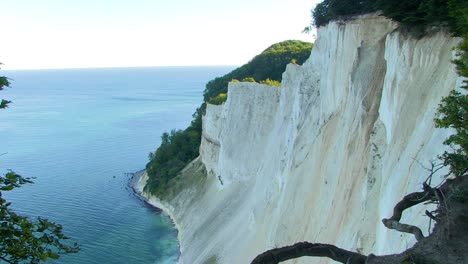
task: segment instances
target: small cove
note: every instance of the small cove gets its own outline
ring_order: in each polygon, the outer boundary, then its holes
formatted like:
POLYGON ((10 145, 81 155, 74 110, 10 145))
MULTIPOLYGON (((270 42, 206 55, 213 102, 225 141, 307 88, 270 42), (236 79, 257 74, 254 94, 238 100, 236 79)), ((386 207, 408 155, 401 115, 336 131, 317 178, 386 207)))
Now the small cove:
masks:
POLYGON ((13 101, 9 108, 0 112, 2 140, 1 153, 8 153, 0 157, 0 167, 3 172, 10 169, 26 177, 35 177, 34 184, 28 185, 11 192, 5 192, 4 196, 13 202, 12 208, 25 215, 46 217, 64 226, 64 233, 80 244, 82 249, 78 254, 66 255, 51 263, 173 263, 178 255, 177 232, 168 217, 136 197, 128 186, 128 173, 143 169, 147 161, 147 156, 160 142, 160 135, 167 130, 185 128, 191 120, 191 115, 200 104, 206 82, 229 71, 233 67, 156 67, 149 68, 1 71, 0 73, 12 79, 12 87, 0 93, 0 97, 13 101))

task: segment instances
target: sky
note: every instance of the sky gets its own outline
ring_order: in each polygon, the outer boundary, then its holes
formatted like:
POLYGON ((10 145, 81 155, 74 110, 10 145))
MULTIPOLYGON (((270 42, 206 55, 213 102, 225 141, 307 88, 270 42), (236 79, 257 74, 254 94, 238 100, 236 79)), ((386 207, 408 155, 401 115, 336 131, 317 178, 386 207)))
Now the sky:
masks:
POLYGON ((314 34, 305 34, 301 31, 311 23, 311 10, 320 0, 197 0, 57 0, 0 0, 1 13, 0 18, 0 60, 3 69, 35 69, 159 66, 242 65, 274 43, 289 39, 296 39, 314 42, 314 34))

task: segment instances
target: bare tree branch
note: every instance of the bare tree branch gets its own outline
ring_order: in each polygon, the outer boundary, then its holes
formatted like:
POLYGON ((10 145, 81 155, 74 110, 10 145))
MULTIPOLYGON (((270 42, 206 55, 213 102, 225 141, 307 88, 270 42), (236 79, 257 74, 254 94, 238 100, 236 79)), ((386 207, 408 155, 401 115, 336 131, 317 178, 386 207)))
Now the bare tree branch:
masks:
POLYGON ((423 184, 424 191, 411 193, 407 195, 399 202, 395 206, 393 210, 393 214, 389 219, 384 218, 382 221, 387 228, 396 230, 402 232, 414 234, 417 241, 419 241, 424 237, 421 229, 415 226, 401 223, 399 222, 401 219, 403 211, 413 206, 426 201, 433 199, 433 190, 427 184, 423 184))
POLYGON ((425 212, 426 216, 427 216, 431 219, 435 221, 437 220, 435 216, 433 214, 427 210, 425 212))
POLYGON ((389 219, 389 220, 393 220, 400 221, 403 211, 413 206, 427 201, 432 199, 432 190, 428 185, 424 185, 424 191, 422 192, 414 192, 404 196, 402 200, 396 204, 393 210, 393 214, 389 219))
POLYGON ((293 245, 269 250, 257 256, 250 264, 276 264, 287 260, 305 256, 320 257, 327 257, 339 262, 349 264, 364 264, 367 258, 367 257, 358 253, 345 250, 332 245, 306 242, 300 242, 293 245))
POLYGON ((421 229, 415 226, 401 223, 399 222, 401 219, 403 211, 415 205, 428 201, 437 201, 445 206, 447 206, 445 203, 445 197, 444 193, 446 193, 451 189, 454 184, 460 184, 465 181, 466 183, 466 177, 458 177, 454 179, 448 179, 441 184, 439 188, 431 188, 428 184, 424 183, 422 192, 417 192, 411 193, 407 195, 399 202, 395 206, 393 210, 393 214, 390 218, 386 219, 387 218, 382 219, 383 224, 388 228, 396 230, 402 232, 414 234, 417 241, 420 241, 424 237, 421 229))
MULTIPOLYGON (((305 242, 301 242, 293 245, 269 250, 257 256, 250 264, 275 264, 292 259, 308 256, 315 257, 326 257, 341 263, 350 264, 362 264, 374 262, 378 258, 387 258, 382 262, 375 262, 376 263, 400 263, 409 256, 404 254, 381 256, 376 256, 371 254, 367 257, 361 254, 344 250, 333 245, 305 242)), ((432 188, 427 183, 423 183, 423 192, 416 192, 406 195, 401 201, 397 203, 393 210, 393 214, 390 218, 381 220, 387 228, 394 229, 403 232, 414 234, 418 242, 424 238, 421 230, 416 226, 400 223, 403 211, 415 205, 422 203, 438 203, 438 207, 437 211, 440 215, 434 215, 433 213, 426 210, 426 214, 434 221, 441 221, 440 216, 448 213, 440 214, 440 210, 447 211, 448 205, 447 200, 450 200, 450 194, 453 190, 464 189, 468 188, 468 178, 466 174, 452 179, 447 179, 436 188, 432 188)), ((465 252, 460 249, 459 252, 465 252)))
POLYGON ((401 223, 395 220, 389 219, 383 219, 382 221, 383 223, 387 228, 396 230, 401 232, 413 234, 415 237, 417 241, 421 241, 424 237, 424 236, 420 228, 416 226, 401 223))

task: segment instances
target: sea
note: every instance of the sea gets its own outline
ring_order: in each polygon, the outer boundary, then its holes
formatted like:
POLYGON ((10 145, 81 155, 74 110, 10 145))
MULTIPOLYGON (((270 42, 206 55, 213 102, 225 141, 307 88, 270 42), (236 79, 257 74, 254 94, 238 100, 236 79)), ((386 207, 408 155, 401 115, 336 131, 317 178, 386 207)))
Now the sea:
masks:
POLYGON ((202 94, 207 82, 232 70, 234 66, 213 66, 209 67, 165 67, 35 70, 0 70, 0 76, 10 77, 11 87, 0 92, 0 98, 13 101, 7 109, 0 110, 0 172, 4 175, 9 169, 25 177, 33 177, 35 182, 2 194, 4 198, 12 202, 11 208, 18 213, 34 218, 39 216, 61 224, 70 242, 79 242, 81 249, 77 254, 64 254, 57 260, 47 261, 52 263, 175 263, 179 254, 177 231, 170 219, 166 214, 147 205, 134 194, 128 184, 130 173, 144 169, 150 152, 155 150, 160 143, 161 134, 172 129, 182 129, 188 126, 196 109, 202 102, 202 94))

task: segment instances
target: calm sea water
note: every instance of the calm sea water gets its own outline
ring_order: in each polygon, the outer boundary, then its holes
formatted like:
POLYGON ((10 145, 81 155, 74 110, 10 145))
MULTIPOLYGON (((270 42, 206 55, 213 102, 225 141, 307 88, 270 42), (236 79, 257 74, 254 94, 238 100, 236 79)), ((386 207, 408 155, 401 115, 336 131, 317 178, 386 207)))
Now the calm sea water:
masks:
POLYGON ((0 110, 0 153, 7 153, 0 156, 0 169, 3 174, 9 168, 24 176, 35 177, 35 183, 4 194, 17 212, 31 216, 42 216, 63 225, 65 233, 82 246, 79 253, 65 255, 53 263, 174 263, 179 251, 176 231, 167 216, 147 206, 133 195, 127 185, 128 177, 125 173, 137 171, 145 167, 148 153, 159 145, 161 133, 174 128, 185 128, 190 122, 192 113, 201 102, 203 89, 207 81, 230 71, 233 67, 160 67, 154 68, 85 69, 55 70, 0 71, 0 74, 12 78, 12 87, 0 93, 0 98, 14 101, 7 110, 0 110))

